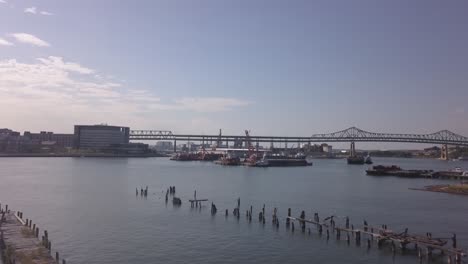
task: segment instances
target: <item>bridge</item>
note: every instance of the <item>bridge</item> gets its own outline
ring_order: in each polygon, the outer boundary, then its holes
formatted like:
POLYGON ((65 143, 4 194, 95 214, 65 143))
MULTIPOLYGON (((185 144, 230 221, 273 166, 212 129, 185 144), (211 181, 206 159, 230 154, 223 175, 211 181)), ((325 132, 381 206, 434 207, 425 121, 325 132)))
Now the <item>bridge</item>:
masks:
POLYGON ((443 145, 442 158, 446 159, 448 150, 447 145, 468 146, 468 137, 462 136, 447 130, 442 130, 434 133, 426 134, 405 134, 383 133, 370 132, 354 127, 336 132, 321 134, 314 134, 308 137, 292 136, 258 136, 236 135, 211 135, 189 134, 175 134, 170 131, 150 130, 132 130, 130 133, 130 140, 154 140, 158 141, 173 140, 176 146, 176 141, 187 141, 207 143, 213 144, 214 143, 220 144, 222 142, 237 144, 248 141, 258 143, 284 143, 286 147, 288 143, 299 144, 309 144, 313 142, 382 142, 424 143, 425 144, 438 144, 443 145))

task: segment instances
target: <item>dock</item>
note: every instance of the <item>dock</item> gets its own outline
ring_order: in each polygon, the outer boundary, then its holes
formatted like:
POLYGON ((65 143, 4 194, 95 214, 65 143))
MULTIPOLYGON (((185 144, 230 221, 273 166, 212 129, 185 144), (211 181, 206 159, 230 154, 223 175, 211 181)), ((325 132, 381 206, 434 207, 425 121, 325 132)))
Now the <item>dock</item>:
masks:
MULTIPOLYGON (((55 259, 52 255, 52 244, 49 239, 47 230, 44 230, 44 235, 41 236, 42 240, 39 237, 39 228, 29 219, 23 219, 23 213, 18 211, 16 212, 8 210, 8 206, 6 206, 5 210, 1 210, 0 217, 1 217, 0 226, 0 246, 1 256, 4 264, 60 264, 59 253, 55 251, 55 259)), ((65 259, 62 259, 62 264, 66 264, 65 259)))

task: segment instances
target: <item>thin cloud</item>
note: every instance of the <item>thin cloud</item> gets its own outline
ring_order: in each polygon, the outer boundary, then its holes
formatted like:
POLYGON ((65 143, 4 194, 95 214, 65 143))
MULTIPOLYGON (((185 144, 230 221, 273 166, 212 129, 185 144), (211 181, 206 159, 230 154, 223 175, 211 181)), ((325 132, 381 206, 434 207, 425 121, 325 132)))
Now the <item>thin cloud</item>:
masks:
POLYGON ((38 10, 38 8, 33 6, 34 7, 29 7, 24 9, 24 13, 27 13, 35 15, 38 14, 40 15, 51 16, 53 15, 53 13, 43 10, 38 10))
POLYGON ((60 69, 66 71, 78 73, 83 74, 90 74, 94 73, 94 70, 90 69, 91 68, 84 67, 77 63, 71 62, 64 62, 62 57, 50 56, 47 58, 38 58, 37 60, 43 63, 43 64, 51 66, 57 69, 60 69))
MULTIPOLYGON (((136 120, 148 115, 152 116, 161 111, 183 111, 189 114, 196 112, 209 113, 232 110, 236 107, 244 106, 251 103, 240 99, 219 97, 184 97, 164 102, 150 90, 144 89, 129 89, 121 84, 105 77, 106 75, 75 62, 66 61, 62 57, 51 56, 44 58, 37 58, 33 63, 26 63, 20 62, 15 59, 0 60, 0 91, 4 96, 0 96, 0 112, 6 115, 32 122, 39 120, 45 116, 52 120, 62 121, 67 120, 89 120, 93 118, 104 120, 117 117, 123 120, 136 120), (25 106, 18 110, 17 105, 25 106), (65 111, 56 111, 61 108, 65 111), (101 78, 96 78, 97 74, 101 78)), ((140 123, 144 124, 149 121, 142 119, 140 123)))
POLYGON ((41 11, 40 14, 42 15, 51 16, 55 14, 45 11, 41 11))
POLYGON ((0 4, 6 4, 8 3, 4 0, 0 0, 0 4))
POLYGON ((28 7, 30 8, 25 8, 24 11, 24 13, 37 14, 37 8, 35 7, 28 7))
POLYGON ((0 46, 13 46, 14 44, 2 38, 0 38, 0 46))
POLYGON ((49 43, 33 35, 25 33, 13 33, 15 34, 11 34, 18 42, 28 44, 35 46, 42 47, 49 47, 50 45, 49 43))

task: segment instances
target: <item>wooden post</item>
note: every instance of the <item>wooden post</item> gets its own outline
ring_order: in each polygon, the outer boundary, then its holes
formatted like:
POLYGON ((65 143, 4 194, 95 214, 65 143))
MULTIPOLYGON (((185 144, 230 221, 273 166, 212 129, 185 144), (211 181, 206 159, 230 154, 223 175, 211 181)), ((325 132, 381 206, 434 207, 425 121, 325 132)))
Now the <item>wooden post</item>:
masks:
POLYGON ((329 229, 326 230, 327 240, 329 239, 329 229))
POLYGON ((291 229, 293 233, 294 231, 294 222, 291 223, 291 229))
POLYGON ((371 241, 368 237, 367 244, 367 248, 370 249, 371 247, 371 241))
POLYGON ((59 252, 56 252, 56 262, 59 263, 59 252))
POLYGON ((29 226, 29 219, 26 219, 25 224, 25 226, 29 226))
POLYGON ((51 241, 48 241, 48 250, 51 251, 51 241))
POLYGON ((8 204, 6 204, 5 208, 5 212, 8 212, 8 204))
POLYGON ((39 227, 36 227, 36 238, 38 238, 39 234, 39 227))
POLYGON ((426 253, 428 258, 432 256, 432 248, 428 247, 426 249, 426 253))
POLYGON ((66 260, 64 259, 62 259, 62 264, 66 264, 66 260))
POLYGON ((347 240, 348 246, 350 243, 350 236, 348 232, 347 234, 347 240))
POLYGON ((288 218, 286 220, 286 226, 289 226, 290 222, 289 216, 290 218, 291 216, 291 208, 288 208, 288 218))
POLYGON ((29 228, 31 228, 32 224, 32 220, 30 218, 29 223, 29 228))
POLYGON ((228 209, 226 209, 225 212, 225 216, 228 216, 228 209))

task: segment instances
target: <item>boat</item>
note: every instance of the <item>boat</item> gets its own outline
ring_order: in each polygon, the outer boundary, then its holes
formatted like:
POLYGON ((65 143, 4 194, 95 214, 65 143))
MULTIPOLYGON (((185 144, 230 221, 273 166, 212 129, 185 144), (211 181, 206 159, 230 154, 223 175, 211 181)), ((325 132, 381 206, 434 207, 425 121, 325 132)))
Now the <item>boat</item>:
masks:
POLYGON ((368 154, 365 158, 365 164, 373 164, 373 162, 370 155, 368 154))
POLYGON ((468 161, 468 156, 461 156, 457 159, 460 161, 468 161))
POLYGON ((348 164, 357 165, 361 165, 365 163, 365 159, 364 156, 351 156, 347 158, 347 162, 348 164))
POLYGON ((199 154, 199 160, 204 161, 215 161, 219 159, 224 155, 220 153, 208 152, 202 152, 200 153, 199 154))
POLYGON ((226 153, 226 154, 222 156, 219 160, 215 161, 216 165, 217 164, 228 166, 234 166, 241 165, 240 158, 230 153, 226 153))
POLYGON ((380 165, 376 165, 378 166, 373 166, 372 169, 365 170, 368 175, 389 175, 393 173, 391 172, 400 172, 402 169, 398 166, 394 165, 388 166, 380 165))
POLYGON ((182 153, 177 153, 173 155, 170 159, 170 160, 181 161, 191 161, 198 160, 198 155, 186 152, 180 152, 182 153))
POLYGON ((261 165, 271 167, 276 167, 299 166, 311 166, 312 162, 307 161, 306 157, 303 153, 299 153, 293 156, 286 155, 283 153, 273 153, 265 152, 262 158, 258 163, 258 165, 261 165))

